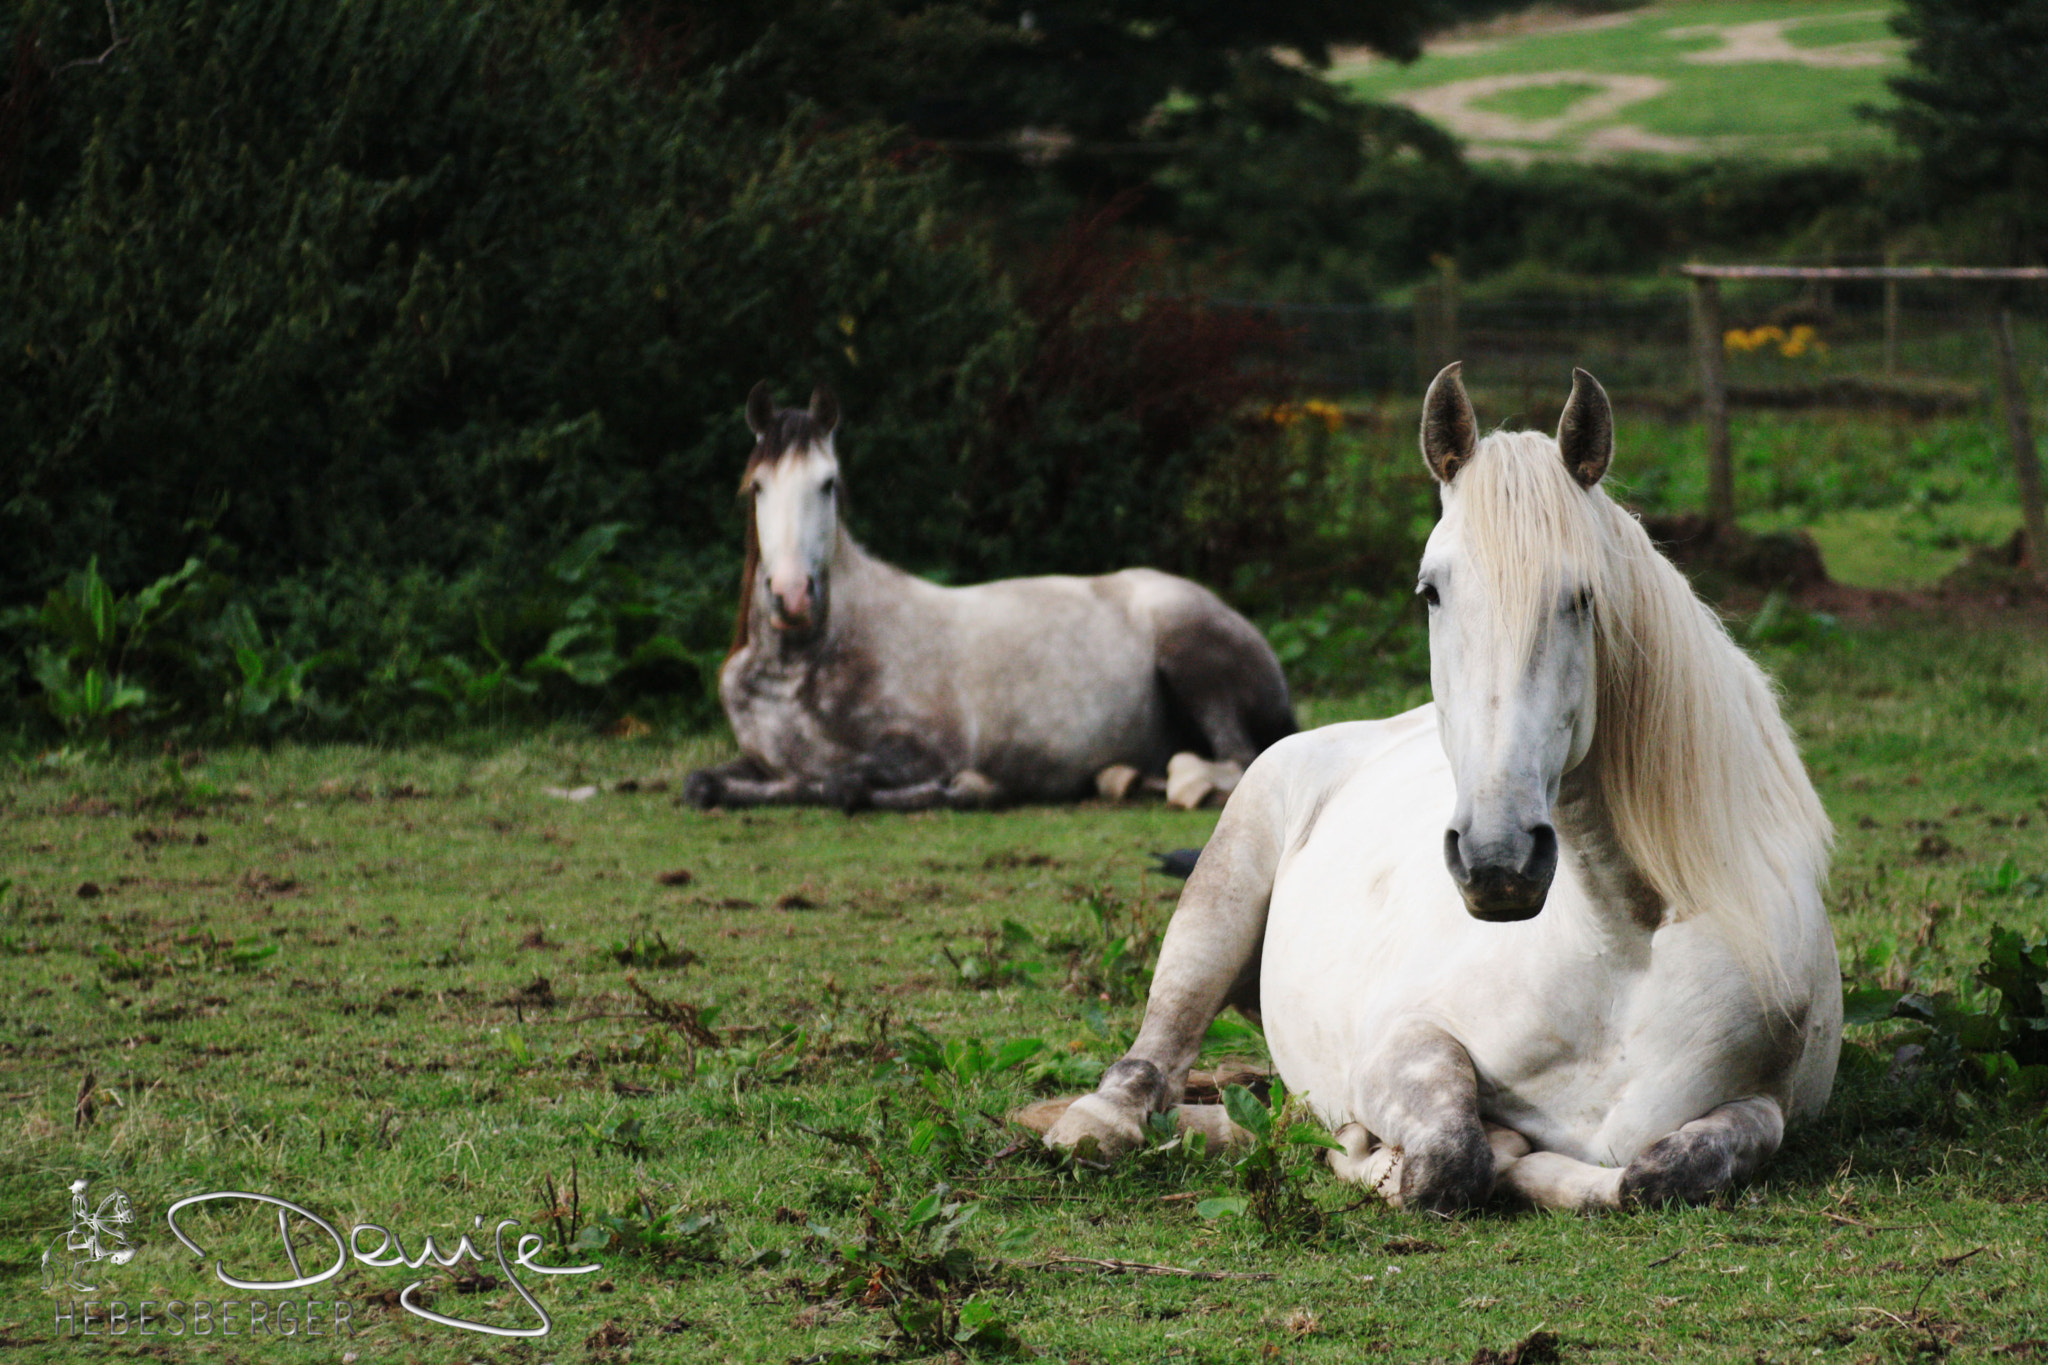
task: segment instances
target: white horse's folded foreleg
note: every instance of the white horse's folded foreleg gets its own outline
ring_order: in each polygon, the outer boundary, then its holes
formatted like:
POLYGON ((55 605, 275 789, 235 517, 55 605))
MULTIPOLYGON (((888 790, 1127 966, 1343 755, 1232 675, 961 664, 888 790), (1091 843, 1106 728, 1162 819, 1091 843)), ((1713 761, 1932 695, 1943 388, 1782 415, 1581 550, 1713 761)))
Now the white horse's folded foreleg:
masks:
POLYGON ((1773 1155, 1782 1141, 1784 1125, 1781 1107, 1769 1097, 1752 1097, 1720 1106, 1646 1148, 1625 1168, 1596 1166, 1555 1152, 1535 1152, 1516 1161, 1501 1175, 1502 1188, 1521 1200, 1541 1207, 1572 1210, 1614 1209, 1629 1205, 1656 1205, 1668 1202, 1700 1203, 1747 1179, 1773 1155))
MULTIPOLYGON (((1390 1029, 1360 1070, 1353 1107, 1361 1129, 1379 1143, 1380 1151, 1362 1153, 1338 1173, 1376 1185, 1395 1205, 1447 1212, 1482 1205, 1492 1193, 1496 1172, 1497 1151, 1479 1112, 1477 1077, 1468 1051, 1442 1027, 1428 1020, 1410 1019, 1390 1029)), ((1499 1156, 1512 1156, 1514 1143, 1503 1143, 1499 1156)))
POLYGON ((1232 798, 1185 889, 1163 939, 1140 1033, 1128 1053, 1105 1072, 1096 1092, 1077 1100, 1045 1136, 1046 1145, 1070 1150, 1091 1137, 1102 1155, 1118 1155, 1142 1144, 1145 1116, 1177 1105, 1210 1023, 1228 1003, 1254 1011, 1267 910, 1284 834, 1276 784, 1256 765, 1232 798))
MULTIPOLYGON (((1327 1164, 1340 1179, 1370 1186, 1394 1208, 1405 1207, 1401 1178, 1403 1149, 1383 1144, 1361 1124, 1347 1124, 1334 1135, 1345 1144, 1343 1151, 1329 1151, 1327 1164)), ((1512 1129, 1490 1123, 1485 1125, 1486 1140, 1492 1155, 1497 1185, 1519 1160, 1531 1152, 1527 1139, 1512 1129)))
POLYGON ((1619 1191, 1622 1203, 1653 1205, 1669 1202, 1702 1203, 1753 1175, 1781 1146, 1786 1125, 1779 1101, 1767 1096, 1753 1096, 1722 1105, 1649 1146, 1630 1163, 1621 1176, 1619 1191))

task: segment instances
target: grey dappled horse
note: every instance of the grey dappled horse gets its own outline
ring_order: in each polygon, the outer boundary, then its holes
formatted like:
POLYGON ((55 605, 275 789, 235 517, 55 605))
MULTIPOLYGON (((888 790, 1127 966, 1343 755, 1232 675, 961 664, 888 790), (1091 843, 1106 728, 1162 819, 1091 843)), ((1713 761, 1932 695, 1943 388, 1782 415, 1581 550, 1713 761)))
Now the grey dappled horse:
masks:
POLYGON ((741 486, 748 503, 746 559, 734 645, 720 676, 720 695, 744 758, 690 775, 685 794, 696 805, 821 804, 905 809, 1075 798, 1090 793, 1105 770, 1163 772, 1170 763, 1200 771, 1197 791, 1226 790, 1257 753, 1297 728, 1276 656, 1258 631, 1204 587, 1145 568, 1094 577, 1045 576, 950 588, 924 581, 871 556, 849 535, 841 516, 843 478, 834 440, 839 408, 829 391, 815 393, 808 410, 775 408, 764 383, 750 394, 746 415, 757 440, 741 486))
MULTIPOLYGON (((1787 1121, 1817 1113, 1830 1092, 1839 1050, 1842 1006, 1837 955, 1820 894, 1832 834, 1767 680, 1631 517, 1598 486, 1614 449, 1609 401, 1593 377, 1579 370, 1557 436, 1502 432, 1481 439, 1455 364, 1438 376, 1426 398, 1421 441, 1443 503, 1419 573, 1428 608, 1433 704, 1388 720, 1329 726, 1276 744, 1237 786, 1168 926, 1140 1034, 1125 1057, 1050 1126, 1048 1144, 1114 1154, 1142 1143, 1147 1113, 1175 1108, 1209 1022, 1227 1003, 1260 1013, 1278 1072, 1347 1146, 1330 1164, 1400 1204, 1445 1210, 1480 1204, 1498 1190, 1537 1205, 1576 1208, 1707 1198, 1751 1174, 1778 1149, 1787 1121)), ((1182 1111, 1182 1125, 1234 1137, 1214 1106, 1182 1111)))

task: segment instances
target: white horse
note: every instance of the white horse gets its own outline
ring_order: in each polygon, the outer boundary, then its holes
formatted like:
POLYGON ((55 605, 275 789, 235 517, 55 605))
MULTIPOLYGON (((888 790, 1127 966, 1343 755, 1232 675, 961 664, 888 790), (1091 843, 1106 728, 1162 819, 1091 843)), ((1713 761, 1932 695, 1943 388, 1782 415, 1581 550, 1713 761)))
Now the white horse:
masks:
POLYGON ((734 643, 720 678, 721 698, 744 758, 690 775, 685 795, 698 806, 782 803, 905 809, 1075 798, 1103 786, 1120 797, 1141 774, 1168 771, 1168 794, 1191 806, 1213 791, 1227 792, 1258 752, 1297 728, 1285 682, 1273 651, 1255 627, 1194 582, 1143 568, 1089 578, 1048 575, 950 589, 916 578, 866 553, 840 518, 843 478, 833 438, 839 411, 830 393, 820 389, 807 410, 777 409, 763 383, 750 396, 746 414, 757 439, 741 488, 749 503, 746 562, 734 643))
MULTIPOLYGON (((1817 1112, 1832 1088, 1842 1027, 1838 959, 1820 895, 1832 834, 1766 678, 1600 484, 1613 450, 1611 409, 1597 381, 1579 370, 1557 436, 1501 432, 1481 440, 1455 364, 1438 375, 1425 400, 1422 448, 1441 489, 1442 513, 1421 562, 1419 593, 1428 601, 1433 704, 1388 720, 1329 726, 1275 745, 1238 785, 1171 921, 1136 1044, 1050 1128, 1047 1143, 1070 1149, 1090 1138, 1111 1155, 1140 1143, 1145 1115, 1175 1106, 1210 1019, 1226 1004, 1260 1010, 1278 1073, 1347 1145, 1330 1163, 1344 1177, 1374 1183, 1393 1203, 1442 1210, 1478 1205, 1499 1190, 1538 1205, 1572 1209, 1707 1198, 1751 1174, 1779 1147, 1786 1123, 1817 1112)), ((1217 1114, 1184 1112, 1184 1123, 1231 1135, 1217 1114)))

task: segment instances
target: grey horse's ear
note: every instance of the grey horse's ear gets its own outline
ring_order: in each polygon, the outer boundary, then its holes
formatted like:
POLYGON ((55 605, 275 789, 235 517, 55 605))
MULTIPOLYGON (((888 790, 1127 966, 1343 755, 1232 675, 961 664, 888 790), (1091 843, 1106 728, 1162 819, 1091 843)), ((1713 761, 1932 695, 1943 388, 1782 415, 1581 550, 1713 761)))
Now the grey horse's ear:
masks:
POLYGON ((1431 383, 1425 396, 1421 428, 1421 447, 1429 468, 1439 482, 1449 484, 1475 453, 1477 441, 1476 418, 1461 378, 1462 362, 1453 362, 1443 368, 1431 383))
POLYGON ((815 429, 823 436, 830 436, 839 423, 840 413, 838 401, 829 386, 821 385, 814 390, 809 407, 809 414, 815 429))
POLYGON ((1609 467, 1614 451, 1613 419, 1610 401, 1599 381, 1586 370, 1574 368, 1572 389, 1559 423, 1557 438, 1563 461, 1577 483, 1589 489, 1599 483, 1609 467))
POLYGON ((750 428, 757 437, 765 437, 774 426, 775 407, 768 382, 764 379, 755 385, 749 394, 746 407, 746 416, 750 428))

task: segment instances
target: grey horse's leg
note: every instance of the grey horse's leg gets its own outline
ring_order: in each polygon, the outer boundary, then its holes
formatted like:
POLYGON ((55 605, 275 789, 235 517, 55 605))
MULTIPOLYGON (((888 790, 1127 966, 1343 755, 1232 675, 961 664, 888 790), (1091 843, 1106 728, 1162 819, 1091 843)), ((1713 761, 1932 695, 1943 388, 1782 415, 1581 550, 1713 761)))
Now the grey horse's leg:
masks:
POLYGON ((1008 795, 998 785, 973 770, 966 770, 947 779, 925 781, 896 787, 873 789, 869 795, 870 803, 877 809, 908 811, 939 808, 963 810, 983 809, 1003 804, 1008 795))
POLYGON ((1270 646, 1252 624, 1204 591, 1203 600, 1161 622, 1157 665, 1162 684, 1200 733, 1212 759, 1247 767, 1265 748, 1298 729, 1283 673, 1270 646))
POLYGON ((1187 1072, 1199 1054, 1209 1024, 1227 1004, 1256 1013, 1258 973, 1271 890, 1283 845, 1279 803, 1264 780, 1242 787, 1224 813, 1167 927, 1139 1035, 1126 1055, 1107 1069, 1096 1091, 1075 1101, 1046 1135, 1046 1145, 1070 1150, 1091 1137, 1101 1154, 1113 1156, 1142 1145, 1146 1116, 1175 1107, 1183 1092, 1187 1072))
POLYGON ((687 775, 684 786, 684 799, 691 805, 701 809, 708 809, 725 803, 725 794, 729 785, 737 787, 754 787, 768 780, 767 772, 752 759, 744 757, 725 764, 696 770, 687 775))
POLYGON ((870 789, 852 773, 819 779, 798 776, 772 777, 751 760, 743 759, 731 764, 695 771, 685 780, 684 799, 701 810, 716 807, 740 808, 773 805, 819 805, 855 811, 869 804, 870 789))
MULTIPOLYGON (((1340 1175, 1378 1185, 1391 1201, 1403 1207, 1449 1212, 1483 1205, 1493 1191, 1496 1163, 1495 1141, 1479 1114, 1477 1075, 1465 1047, 1435 1023, 1415 1019, 1396 1026, 1378 1045, 1359 1076, 1358 1129, 1346 1128, 1347 1153, 1331 1162, 1340 1175)), ((1511 1143, 1498 1154, 1510 1156, 1511 1143)))

